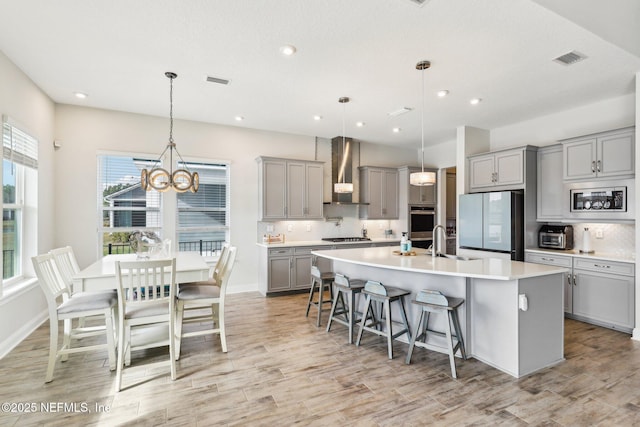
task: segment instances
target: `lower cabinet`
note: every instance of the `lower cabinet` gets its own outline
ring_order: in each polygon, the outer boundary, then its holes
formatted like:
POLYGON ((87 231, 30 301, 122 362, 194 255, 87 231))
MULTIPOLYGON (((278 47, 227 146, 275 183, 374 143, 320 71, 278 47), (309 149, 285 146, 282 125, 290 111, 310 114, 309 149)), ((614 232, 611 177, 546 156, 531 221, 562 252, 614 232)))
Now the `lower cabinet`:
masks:
POLYGON ((611 261, 588 257, 575 257, 566 255, 544 254, 526 252, 525 261, 543 264, 567 267, 569 270, 565 284, 564 300, 565 312, 568 317, 605 327, 631 333, 635 324, 635 265, 631 263, 611 261))
POLYGON ((258 290, 264 295, 274 295, 285 292, 309 290, 311 285, 311 278, 310 273, 312 265, 317 265, 321 271, 334 271, 331 260, 314 255, 310 252, 340 248, 348 249, 361 248, 399 246, 399 240, 391 240, 387 241, 350 243, 337 245, 305 246, 298 246, 271 248, 259 245, 258 276, 258 290))
POLYGON ((634 264, 618 263, 608 261, 580 259, 575 258, 573 269, 573 314, 577 319, 584 318, 602 326, 629 332, 633 329, 635 321, 634 310, 635 298, 634 285, 635 287, 634 264))

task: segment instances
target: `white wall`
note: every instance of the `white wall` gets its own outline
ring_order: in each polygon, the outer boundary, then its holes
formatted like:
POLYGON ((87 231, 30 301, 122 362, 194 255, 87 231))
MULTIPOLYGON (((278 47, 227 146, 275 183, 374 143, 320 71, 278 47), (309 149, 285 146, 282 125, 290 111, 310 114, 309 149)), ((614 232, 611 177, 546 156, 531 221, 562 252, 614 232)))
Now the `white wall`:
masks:
MULTIPOLYGON (((158 156, 165 146, 168 136, 168 118, 164 118, 59 104, 56 108, 56 138, 62 146, 55 154, 57 203, 55 209, 57 220, 55 239, 57 245, 72 245, 76 250, 79 263, 82 268, 98 258, 97 216, 96 209, 97 188, 96 181, 97 166, 96 153, 103 150, 145 153, 158 156), (70 187, 75 191, 64 191, 70 187)), ((258 184, 256 157, 261 155, 296 159, 325 161, 325 186, 329 185, 330 153, 329 140, 319 140, 316 147, 316 138, 180 120, 174 120, 174 138, 180 153, 184 158, 197 157, 231 162, 231 243, 239 248, 230 285, 230 289, 257 290, 257 254, 258 184)), ((382 166, 399 166, 413 160, 414 165, 417 160, 414 150, 398 149, 381 145, 361 144, 361 163, 382 166)))
MULTIPOLYGON (((38 204, 39 209, 36 253, 46 252, 53 247, 55 223, 54 208, 53 152, 54 106, 53 102, 18 69, 1 51, 0 53, 0 113, 9 116, 39 141, 38 204)), ((0 297, 0 358, 48 317, 44 295, 39 286, 36 284, 19 292, 0 297)), ((30 266, 29 260, 26 266, 30 266)))

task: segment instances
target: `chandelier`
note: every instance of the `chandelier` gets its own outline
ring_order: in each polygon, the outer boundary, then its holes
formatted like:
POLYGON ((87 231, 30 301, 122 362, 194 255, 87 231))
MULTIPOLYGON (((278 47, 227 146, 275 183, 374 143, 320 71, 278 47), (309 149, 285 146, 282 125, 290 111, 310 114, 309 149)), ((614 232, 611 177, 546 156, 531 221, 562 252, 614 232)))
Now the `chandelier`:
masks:
POLYGON ((425 102, 424 87, 424 70, 428 69, 431 65, 430 61, 421 61, 416 64, 416 69, 421 70, 422 72, 422 101, 421 124, 421 172, 410 173, 410 184, 416 186, 427 186, 435 184, 436 180, 436 175, 434 172, 424 171, 424 112, 425 108, 424 106, 425 102))
POLYGON ((342 157, 338 173, 338 182, 334 183, 334 193, 353 193, 353 183, 349 183, 345 182, 345 175, 346 163, 350 157, 346 156, 345 125, 345 104, 349 102, 351 98, 345 97, 339 98, 339 102, 343 104, 342 139, 342 157))
POLYGON ((188 191, 195 193, 199 187, 199 176, 197 172, 191 172, 186 168, 186 164, 177 150, 176 145, 173 139, 173 81, 178 75, 172 72, 166 72, 165 76, 170 79, 170 124, 169 141, 166 147, 150 170, 142 169, 141 174, 141 186, 145 191, 149 191, 153 189, 161 192, 165 192, 171 189, 180 193, 188 191), (181 164, 185 165, 185 169, 179 169, 173 170, 173 154, 174 150, 179 159, 181 164), (163 157, 168 150, 169 154, 169 171, 159 166, 163 157))

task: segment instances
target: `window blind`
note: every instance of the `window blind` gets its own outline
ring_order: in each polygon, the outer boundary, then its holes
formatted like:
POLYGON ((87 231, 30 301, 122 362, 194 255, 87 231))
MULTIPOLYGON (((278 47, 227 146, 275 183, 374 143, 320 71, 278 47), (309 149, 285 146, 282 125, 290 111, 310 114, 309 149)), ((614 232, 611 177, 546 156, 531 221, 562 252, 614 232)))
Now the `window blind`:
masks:
POLYGON ((34 169, 38 169, 38 141, 27 133, 13 126, 6 121, 3 121, 3 158, 17 164, 20 164, 34 169))

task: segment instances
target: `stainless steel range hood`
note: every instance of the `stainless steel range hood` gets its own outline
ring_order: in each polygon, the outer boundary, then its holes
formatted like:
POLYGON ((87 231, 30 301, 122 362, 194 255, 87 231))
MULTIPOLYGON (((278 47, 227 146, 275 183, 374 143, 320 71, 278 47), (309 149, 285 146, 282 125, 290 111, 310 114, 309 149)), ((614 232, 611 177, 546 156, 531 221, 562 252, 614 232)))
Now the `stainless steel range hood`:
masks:
POLYGON ((357 170, 360 154, 360 147, 359 142, 347 137, 343 138, 342 136, 338 136, 331 139, 331 159, 332 195, 331 202, 325 202, 325 204, 342 205, 368 205, 368 203, 361 203, 359 200, 359 175, 357 170), (353 193, 336 193, 332 185, 337 182, 343 182, 344 177, 344 182, 353 183, 354 190, 353 193))

